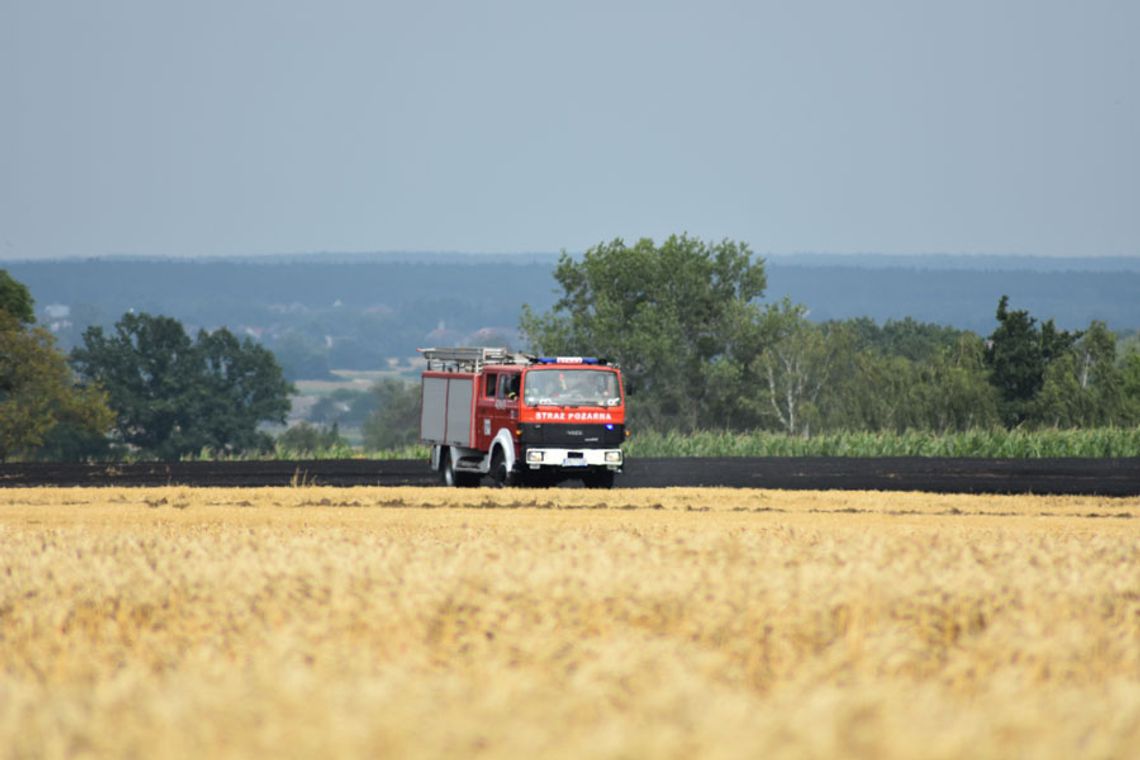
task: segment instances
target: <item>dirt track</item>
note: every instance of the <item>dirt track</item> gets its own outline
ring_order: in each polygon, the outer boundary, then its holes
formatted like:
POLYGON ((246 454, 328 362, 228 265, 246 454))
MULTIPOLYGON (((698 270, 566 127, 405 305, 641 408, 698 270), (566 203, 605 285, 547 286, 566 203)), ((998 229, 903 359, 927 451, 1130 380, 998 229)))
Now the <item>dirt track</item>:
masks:
MULTIPOLYGON (((617 487, 719 486, 788 489, 818 489, 915 491, 942 493, 1019 493, 1127 496, 1140 495, 1140 458, 1114 459, 1040 459, 852 458, 773 457, 769 458, 684 458, 631 460, 617 480, 617 487)), ((431 485, 437 482, 423 460, 334 460, 326 461, 217 462, 106 464, 0 463, 0 487, 69 486, 153 486, 168 485, 251 487, 315 484, 335 486, 389 485, 431 485)))

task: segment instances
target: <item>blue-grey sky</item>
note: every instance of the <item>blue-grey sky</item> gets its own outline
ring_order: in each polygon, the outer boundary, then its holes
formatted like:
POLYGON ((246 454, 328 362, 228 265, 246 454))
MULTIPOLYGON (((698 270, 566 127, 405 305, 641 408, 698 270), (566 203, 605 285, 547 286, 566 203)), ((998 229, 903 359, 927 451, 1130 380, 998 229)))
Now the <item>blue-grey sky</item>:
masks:
POLYGON ((0 0, 0 259, 106 255, 225 255, 319 251, 442 250, 489 252, 579 250, 609 238, 662 237, 672 232, 744 240, 759 252, 1005 253, 1140 256, 1140 3, 1128 1, 782 2, 443 2, 59 0, 0 0))

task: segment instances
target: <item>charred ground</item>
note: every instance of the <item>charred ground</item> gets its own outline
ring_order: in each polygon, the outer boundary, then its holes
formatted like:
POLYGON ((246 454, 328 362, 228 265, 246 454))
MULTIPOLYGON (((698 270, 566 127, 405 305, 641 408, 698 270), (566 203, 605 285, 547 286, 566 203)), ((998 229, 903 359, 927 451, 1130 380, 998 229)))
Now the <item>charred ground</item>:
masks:
MULTIPOLYGON (((877 458, 831 457, 771 457, 763 458, 649 458, 629 460, 616 485, 621 488, 718 486, 802 490, 869 490, 944 493, 1043 494, 1125 496, 1140 495, 1140 458, 1102 459, 974 459, 906 457, 877 458)), ((168 485, 250 487, 298 485, 357 486, 435 485, 438 481, 425 462, 417 460, 314 460, 306 461, 279 461, 67 464, 57 463, 0 463, 0 487, 79 486, 157 486, 168 485)))

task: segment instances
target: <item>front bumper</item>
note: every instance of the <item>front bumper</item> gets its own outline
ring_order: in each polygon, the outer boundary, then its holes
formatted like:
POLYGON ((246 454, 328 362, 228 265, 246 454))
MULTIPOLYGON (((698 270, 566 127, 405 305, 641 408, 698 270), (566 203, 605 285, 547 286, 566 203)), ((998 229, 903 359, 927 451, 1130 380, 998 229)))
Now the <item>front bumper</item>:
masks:
POLYGON ((552 447, 528 447, 523 454, 521 465, 532 470, 554 467, 563 469, 602 468, 620 470, 624 460, 621 449, 579 449, 552 447))

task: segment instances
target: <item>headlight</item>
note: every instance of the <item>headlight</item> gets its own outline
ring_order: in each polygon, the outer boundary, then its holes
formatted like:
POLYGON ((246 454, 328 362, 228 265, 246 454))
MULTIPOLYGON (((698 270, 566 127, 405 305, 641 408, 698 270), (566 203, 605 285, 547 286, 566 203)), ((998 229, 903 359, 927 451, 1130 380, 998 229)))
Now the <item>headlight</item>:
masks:
POLYGON ((527 463, 543 463, 543 452, 539 450, 531 450, 527 452, 527 463))
POLYGON ((622 453, 619 449, 614 451, 605 451, 605 459, 606 463, 621 463, 622 459, 622 453))

